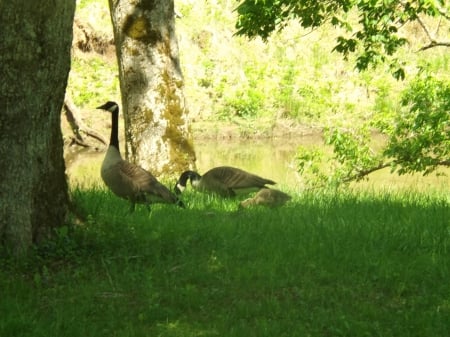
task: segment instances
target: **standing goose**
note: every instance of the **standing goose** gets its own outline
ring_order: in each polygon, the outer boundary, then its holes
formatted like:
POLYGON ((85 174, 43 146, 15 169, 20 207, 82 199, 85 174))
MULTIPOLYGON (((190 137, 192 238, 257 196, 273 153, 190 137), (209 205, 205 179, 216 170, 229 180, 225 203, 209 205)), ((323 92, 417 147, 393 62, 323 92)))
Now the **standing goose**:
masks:
POLYGON ((275 184, 275 182, 237 168, 226 166, 221 166, 209 170, 202 176, 193 171, 186 171, 182 173, 175 187, 175 191, 178 195, 186 188, 186 184, 188 179, 190 180, 192 186, 198 191, 217 194, 224 197, 231 197, 240 194, 247 193, 264 188, 266 184, 275 184))
POLYGON ((114 194, 131 202, 131 210, 133 211, 136 203, 146 204, 149 208, 151 203, 162 203, 175 204, 184 208, 182 201, 167 188, 163 185, 149 172, 140 167, 122 159, 119 149, 118 126, 119 106, 114 102, 108 101, 108 102, 96 108, 111 112, 112 120, 110 143, 101 167, 101 176, 104 182, 114 194))
POLYGON ((245 208, 257 205, 260 205, 270 207, 277 207, 283 205, 290 200, 291 200, 291 196, 281 191, 274 189, 264 188, 259 191, 251 198, 245 200, 240 203, 240 206, 245 208))

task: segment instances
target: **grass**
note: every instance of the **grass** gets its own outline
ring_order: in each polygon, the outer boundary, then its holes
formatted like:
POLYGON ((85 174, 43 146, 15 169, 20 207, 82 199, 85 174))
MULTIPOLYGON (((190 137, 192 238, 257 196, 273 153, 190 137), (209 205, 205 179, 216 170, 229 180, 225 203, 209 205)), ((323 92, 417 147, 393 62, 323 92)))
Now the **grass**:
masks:
POLYGON ((187 191, 183 197, 189 207, 185 209, 156 204, 150 214, 143 206, 130 216, 127 204, 99 187, 88 190, 74 190, 72 196, 80 211, 87 219, 83 225, 61 228, 54 239, 39 247, 27 262, 19 264, 3 258, 0 273, 0 335, 7 336, 268 336, 447 336, 450 326, 450 217, 448 196, 442 195, 366 192, 336 194, 310 193, 295 196, 291 204, 278 209, 258 208, 239 210, 236 200, 223 200, 187 191))

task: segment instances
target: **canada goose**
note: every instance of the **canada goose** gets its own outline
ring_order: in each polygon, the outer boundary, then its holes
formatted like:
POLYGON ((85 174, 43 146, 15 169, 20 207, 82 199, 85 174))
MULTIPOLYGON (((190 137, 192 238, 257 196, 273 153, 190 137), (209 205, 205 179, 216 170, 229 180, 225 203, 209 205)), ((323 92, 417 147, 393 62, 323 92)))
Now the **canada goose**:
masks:
POLYGON ((188 179, 190 180, 192 186, 197 190, 204 192, 211 192, 226 197, 230 197, 240 193, 247 193, 264 188, 266 184, 275 184, 275 182, 237 168, 226 166, 221 166, 209 170, 202 176, 193 171, 186 171, 182 173, 175 187, 175 191, 178 195, 186 188, 186 184, 188 179))
POLYGON ((261 205, 271 207, 277 207, 283 205, 291 199, 291 196, 281 191, 274 189, 264 188, 259 191, 251 198, 245 200, 240 203, 240 206, 245 208, 256 205, 261 205))
POLYGON ((131 210, 134 210, 136 203, 146 204, 149 208, 151 203, 162 203, 175 204, 184 208, 184 205, 181 200, 167 188, 163 185, 149 172, 140 167, 122 159, 119 149, 118 126, 119 106, 114 102, 108 101, 108 102, 96 108, 111 112, 112 120, 110 143, 101 167, 101 176, 104 182, 111 190, 114 194, 131 202, 131 210))

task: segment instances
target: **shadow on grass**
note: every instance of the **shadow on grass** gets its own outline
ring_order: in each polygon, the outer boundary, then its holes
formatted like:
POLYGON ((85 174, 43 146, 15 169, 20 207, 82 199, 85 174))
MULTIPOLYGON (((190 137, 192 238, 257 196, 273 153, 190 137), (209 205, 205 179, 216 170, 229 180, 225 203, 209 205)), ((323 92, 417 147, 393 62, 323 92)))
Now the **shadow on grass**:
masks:
POLYGON ((238 210, 238 200, 225 200, 193 193, 182 195, 188 209, 182 209, 169 205, 154 205, 150 214, 145 207, 139 207, 133 214, 128 212, 128 204, 102 189, 86 191, 73 191, 73 199, 86 221, 60 232, 52 242, 37 248, 35 260, 26 267, 3 269, 1 285, 6 295, 0 308, 5 317, 0 327, 1 336, 16 330, 24 336, 32 329, 37 335, 96 336, 146 336, 150 335, 171 336, 323 336, 376 335, 445 336, 449 327, 450 262, 448 258, 450 243, 449 205, 445 196, 367 194, 307 194, 294 196, 292 202, 281 208, 269 209, 261 207, 238 210))

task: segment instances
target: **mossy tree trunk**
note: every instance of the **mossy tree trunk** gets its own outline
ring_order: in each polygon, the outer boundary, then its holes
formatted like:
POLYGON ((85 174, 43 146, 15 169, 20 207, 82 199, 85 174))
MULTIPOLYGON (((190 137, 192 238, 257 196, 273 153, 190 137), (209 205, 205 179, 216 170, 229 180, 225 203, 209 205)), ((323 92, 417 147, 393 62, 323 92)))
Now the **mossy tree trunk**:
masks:
POLYGON ((33 1, 17 0, 0 1, 0 20, 1 24, 0 37, 0 170, 0 244, 17 256, 23 256, 32 244, 46 237, 54 227, 64 224, 68 209, 68 193, 63 155, 63 144, 60 126, 60 117, 70 65, 70 52, 72 36, 72 24, 76 0, 33 1))
POLYGON ((133 2, 126 0, 109 0, 118 60, 123 112, 125 121, 126 154, 127 159, 151 171, 156 175, 176 175, 184 169, 193 167, 195 159, 188 119, 188 113, 183 92, 184 82, 180 67, 174 19, 174 0, 138 0, 133 2))

